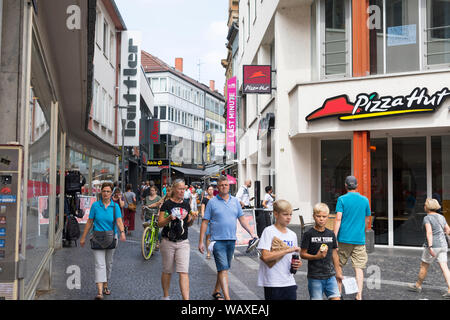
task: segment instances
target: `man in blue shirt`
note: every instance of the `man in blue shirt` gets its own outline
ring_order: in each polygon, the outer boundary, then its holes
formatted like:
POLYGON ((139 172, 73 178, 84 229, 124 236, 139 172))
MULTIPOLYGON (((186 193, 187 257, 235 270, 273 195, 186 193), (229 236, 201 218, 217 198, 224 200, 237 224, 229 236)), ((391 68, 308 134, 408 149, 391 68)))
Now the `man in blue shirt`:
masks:
POLYGON ((199 247, 199 251, 203 254, 205 250, 204 241, 204 236, 210 221, 211 241, 215 241, 213 249, 213 253, 218 273, 213 297, 217 300, 223 299, 219 289, 222 289, 225 300, 230 300, 228 285, 228 271, 234 253, 236 238, 237 219, 241 223, 242 227, 255 239, 256 235, 252 233, 247 221, 245 220, 241 206, 238 200, 229 194, 230 185, 226 176, 221 176, 218 180, 218 184, 219 194, 208 202, 203 219, 200 231, 199 247))
MULTIPOLYGON (((339 197, 336 206, 336 217, 334 227, 334 232, 337 238, 338 244, 338 253, 341 267, 347 263, 349 257, 351 257, 353 267, 355 271, 355 275, 358 287, 358 292, 355 299, 362 300, 362 294, 364 275, 363 269, 365 269, 368 259, 365 244, 365 235, 366 227, 369 223, 371 213, 370 209, 370 205, 367 197, 361 195, 356 191, 357 185, 357 179, 353 176, 348 176, 345 181, 345 186, 347 190, 347 194, 339 197)), ((342 295, 342 282, 338 280, 339 289, 342 295)))

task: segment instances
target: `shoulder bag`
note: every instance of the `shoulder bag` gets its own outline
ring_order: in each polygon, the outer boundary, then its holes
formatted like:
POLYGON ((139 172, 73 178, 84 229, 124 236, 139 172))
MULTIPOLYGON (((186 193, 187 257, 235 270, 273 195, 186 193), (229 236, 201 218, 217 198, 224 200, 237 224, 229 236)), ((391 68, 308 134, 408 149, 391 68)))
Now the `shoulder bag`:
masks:
MULTIPOLYGON (((96 250, 102 250, 115 249, 117 242, 115 238, 115 231, 116 217, 115 219, 116 213, 115 204, 111 199, 111 201, 113 205, 113 212, 114 217, 113 222, 113 230, 105 231, 95 231, 94 229, 93 234, 91 240, 90 238, 91 245, 91 249, 96 250)), ((95 212, 94 214, 94 221, 95 219, 95 212)))
POLYGON ((136 211, 136 204, 134 203, 130 203, 128 202, 126 194, 124 194, 125 201, 127 202, 128 208, 128 209, 132 211, 136 211))

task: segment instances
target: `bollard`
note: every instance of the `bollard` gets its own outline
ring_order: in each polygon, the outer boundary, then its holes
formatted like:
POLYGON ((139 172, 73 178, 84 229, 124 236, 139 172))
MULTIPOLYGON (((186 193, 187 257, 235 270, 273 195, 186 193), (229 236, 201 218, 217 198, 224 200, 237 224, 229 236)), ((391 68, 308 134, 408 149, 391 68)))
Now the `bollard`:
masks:
POLYGON ((375 242, 375 235, 373 229, 369 229, 367 230, 366 231, 366 249, 367 253, 371 253, 375 251, 375 246, 374 248, 375 242))

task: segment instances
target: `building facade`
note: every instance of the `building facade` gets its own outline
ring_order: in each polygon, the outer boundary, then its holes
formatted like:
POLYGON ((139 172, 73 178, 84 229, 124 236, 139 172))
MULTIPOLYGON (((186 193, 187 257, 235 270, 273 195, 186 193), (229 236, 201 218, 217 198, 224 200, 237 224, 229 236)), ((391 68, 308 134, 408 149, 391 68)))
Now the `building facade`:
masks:
POLYGON ((271 65, 274 71, 272 95, 246 95, 241 102, 242 121, 245 132, 239 138, 240 180, 247 178, 262 181, 262 185, 273 184, 278 198, 288 199, 298 209, 306 221, 312 221, 312 207, 319 201, 327 203, 333 214, 338 196, 345 193, 344 182, 346 175, 354 174, 359 180, 358 191, 370 199, 372 212, 371 225, 375 233, 375 244, 390 246, 421 246, 424 239, 422 220, 425 215, 423 205, 427 197, 439 199, 445 218, 450 219, 449 148, 450 64, 449 45, 450 33, 449 2, 429 0, 394 1, 308 0, 300 1, 240 1, 239 16, 241 71, 243 65, 271 65), (263 139, 254 144, 258 135, 258 124, 269 117, 266 113, 273 113, 274 127, 268 126, 263 139))
MULTIPOLYGON (((188 183, 199 181, 204 174, 205 165, 215 162, 216 153, 212 148, 217 135, 217 140, 224 131, 224 122, 223 118, 224 98, 219 92, 183 74, 183 58, 176 58, 174 69, 160 59, 142 50, 142 64, 155 96, 153 113, 154 117, 160 120, 160 137, 159 144, 150 144, 148 163, 148 179, 154 180, 157 185, 169 184, 170 177, 184 177, 188 183), (206 135, 209 131, 211 139, 208 150, 206 150, 206 135)), ((221 155, 218 149, 217 158, 221 155)))

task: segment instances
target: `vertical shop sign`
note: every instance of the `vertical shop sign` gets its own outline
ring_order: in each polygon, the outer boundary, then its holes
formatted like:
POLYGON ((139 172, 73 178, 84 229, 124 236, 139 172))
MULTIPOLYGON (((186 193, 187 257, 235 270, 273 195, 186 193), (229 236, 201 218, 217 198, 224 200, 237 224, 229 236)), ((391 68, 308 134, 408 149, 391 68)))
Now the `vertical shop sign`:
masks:
POLYGON ((227 82, 227 115, 226 138, 226 150, 236 154, 236 96, 237 90, 236 86, 237 82, 236 81, 236 77, 231 77, 227 82))
MULTIPOLYGON (((140 80, 141 56, 140 52, 141 42, 141 33, 136 31, 123 31, 122 34, 121 61, 122 71, 121 70, 120 89, 120 106, 124 107, 125 112, 122 112, 122 119, 126 119, 124 135, 124 146, 139 146, 140 107, 140 80)), ((119 122, 121 131, 121 122, 119 122)))
POLYGON ((152 144, 156 145, 160 144, 160 120, 158 119, 150 119, 149 122, 149 128, 150 140, 149 138, 150 144, 152 144))

